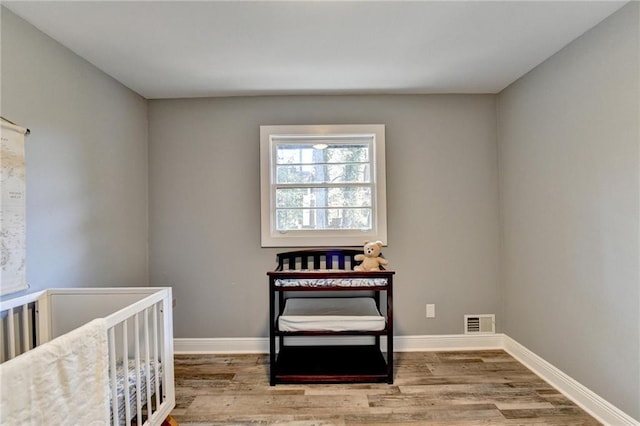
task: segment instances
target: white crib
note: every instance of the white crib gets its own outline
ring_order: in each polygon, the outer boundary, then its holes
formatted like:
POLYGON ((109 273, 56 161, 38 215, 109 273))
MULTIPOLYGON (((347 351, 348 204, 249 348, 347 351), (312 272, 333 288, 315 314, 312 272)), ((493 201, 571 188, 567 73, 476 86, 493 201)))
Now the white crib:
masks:
MULTIPOLYGON (((5 396, 13 398, 8 401, 18 401, 17 412, 31 411, 35 413, 29 423, 36 424, 44 415, 49 422, 57 416, 78 425, 72 414, 76 409, 83 410, 95 390, 104 392, 99 401, 102 406, 88 417, 82 417, 82 424, 109 425, 161 425, 175 406, 173 359, 172 288, 81 288, 51 289, 0 302, 0 375, 2 379, 3 403, 8 404, 5 396), (64 380, 55 386, 62 389, 52 402, 44 399, 50 407, 40 407, 32 385, 27 390, 27 382, 44 382, 46 386, 53 386, 45 377, 48 364, 44 366, 45 373, 24 372, 37 364, 40 355, 47 357, 49 364, 61 362, 64 367, 89 370, 87 390, 76 389, 80 375, 64 371, 56 373, 50 380, 64 380), (64 353, 74 356, 69 361, 51 360, 52 354, 64 353), (96 336, 97 345, 89 345, 92 334, 96 336), (54 413, 56 405, 66 413, 54 413), (25 380, 25 374, 37 375, 25 380), (66 379, 74 383, 66 388, 66 379), (95 346, 105 349, 100 353, 95 346)), ((24 424, 25 420, 18 423, 3 415, 1 425, 24 424)), ((3 406, 2 411, 10 411, 10 407, 3 406)))

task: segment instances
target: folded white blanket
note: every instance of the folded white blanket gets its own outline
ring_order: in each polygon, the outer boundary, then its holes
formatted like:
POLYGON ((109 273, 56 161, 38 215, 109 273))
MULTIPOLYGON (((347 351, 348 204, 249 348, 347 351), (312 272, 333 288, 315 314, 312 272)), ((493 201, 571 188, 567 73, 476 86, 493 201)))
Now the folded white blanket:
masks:
POLYGON ((33 425, 56 424, 109 425, 110 421, 109 402, 107 327, 104 319, 96 319, 89 323, 0 365, 0 425, 33 425))

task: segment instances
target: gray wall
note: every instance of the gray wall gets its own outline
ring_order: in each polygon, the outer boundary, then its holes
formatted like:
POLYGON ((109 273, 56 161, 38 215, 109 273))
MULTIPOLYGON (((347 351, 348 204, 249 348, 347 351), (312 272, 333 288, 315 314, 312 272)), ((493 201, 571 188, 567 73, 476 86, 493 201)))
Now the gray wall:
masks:
POLYGON ((50 287, 130 285, 148 285, 147 245, 148 225, 147 202, 147 108, 146 101, 42 33, 6 9, 2 7, 1 26, 2 53, 1 74, 1 115, 33 131, 26 139, 27 185, 26 189, 27 217, 27 280, 32 290, 50 287))
POLYGON ((507 334, 635 418, 640 418, 639 217, 639 64, 639 3, 632 2, 502 92, 498 98, 498 118, 503 275, 507 334))
POLYGON ((633 2, 497 96, 490 96, 307 96, 150 101, 147 122, 147 102, 8 11, 2 8, 2 115, 32 129, 27 141, 27 278, 33 289, 57 286, 147 285, 150 273, 153 285, 173 285, 176 298, 176 337, 261 337, 267 335, 267 270, 273 268, 276 250, 259 248, 259 124, 378 123, 387 124, 387 154, 389 238, 385 254, 398 272, 395 298, 397 334, 404 335, 461 333, 464 313, 497 313, 498 328, 636 418, 640 418, 639 251, 638 136, 638 4, 633 2), (437 318, 424 319, 425 302, 437 304, 437 318), (147 235, 151 236, 147 268, 147 235))
POLYGON ((264 124, 386 124, 388 219, 388 247, 383 249, 392 269, 397 270, 394 306, 397 333, 404 335, 462 333, 464 313, 497 313, 500 319, 500 300, 498 280, 498 221, 495 95, 440 95, 430 96, 311 96, 162 100, 149 102, 150 143, 150 276, 154 285, 173 285, 177 304, 175 311, 175 337, 263 337, 267 335, 268 286, 266 272, 274 268, 276 252, 285 250, 260 248, 259 125, 264 124), (425 319, 425 303, 436 303, 436 319, 425 319))

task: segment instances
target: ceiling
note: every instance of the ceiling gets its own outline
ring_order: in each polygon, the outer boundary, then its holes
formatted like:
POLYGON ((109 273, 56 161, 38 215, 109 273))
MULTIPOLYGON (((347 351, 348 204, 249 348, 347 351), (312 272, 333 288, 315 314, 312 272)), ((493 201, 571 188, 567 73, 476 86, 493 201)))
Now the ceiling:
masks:
POLYGON ((34 2, 2 1, 3 5, 126 86, 148 99, 165 98, 291 94, 449 93, 497 93, 524 74, 624 5, 627 1, 544 1, 536 2, 514 1, 317 1, 124 1, 52 1, 34 2))

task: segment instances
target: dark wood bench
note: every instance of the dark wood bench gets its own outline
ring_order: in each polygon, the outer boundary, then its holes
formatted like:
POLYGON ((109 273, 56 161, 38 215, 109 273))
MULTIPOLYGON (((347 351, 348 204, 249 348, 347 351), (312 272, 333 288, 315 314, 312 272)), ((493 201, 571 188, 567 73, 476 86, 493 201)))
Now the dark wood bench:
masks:
POLYGON ((277 268, 267 273, 269 278, 270 334, 270 384, 285 383, 335 383, 380 382, 393 383, 393 316, 392 303, 394 271, 386 270, 365 272, 352 270, 358 264, 354 257, 363 250, 331 248, 293 251, 277 254, 277 268), (381 314, 381 293, 385 294, 385 329, 373 331, 360 330, 334 331, 323 330, 281 331, 277 323, 283 313, 286 302, 290 297, 312 296, 310 292, 322 294, 330 294, 334 297, 349 296, 360 293, 373 299, 378 310, 381 314), (316 336, 320 339, 335 336, 371 336, 372 343, 356 345, 352 343, 341 345, 317 344, 306 346, 285 344, 285 338, 295 338, 300 336, 316 336), (386 358, 381 349, 381 336, 386 336, 386 358), (360 286, 345 286, 344 282, 358 284, 360 286), (322 280, 323 285, 317 286, 318 280, 322 280))

